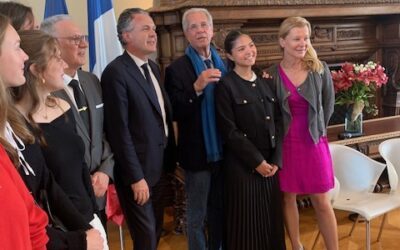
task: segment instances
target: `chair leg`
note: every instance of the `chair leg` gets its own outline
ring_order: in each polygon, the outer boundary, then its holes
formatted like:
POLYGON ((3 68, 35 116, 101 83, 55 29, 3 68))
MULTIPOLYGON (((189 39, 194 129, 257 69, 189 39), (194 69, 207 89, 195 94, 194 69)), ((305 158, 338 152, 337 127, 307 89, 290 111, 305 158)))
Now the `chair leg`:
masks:
POLYGON ((371 245, 370 242, 370 221, 366 220, 365 219, 366 225, 366 250, 370 250, 371 245))
POLYGON ((348 236, 350 237, 352 234, 354 230, 357 223, 358 223, 360 217, 361 216, 357 214, 356 220, 354 221, 351 229, 348 236))
POLYGON ((379 233, 377 238, 377 242, 379 242, 381 238, 382 233, 387 217, 387 213, 385 213, 382 220, 379 233))
POLYGON ((120 225, 119 228, 119 232, 120 246, 121 248, 119 249, 124 250, 125 248, 124 235, 122 225, 120 225))
POLYGON ((313 244, 312 249, 311 247, 312 250, 316 247, 316 243, 317 244, 321 233, 319 229, 318 232, 313 244))

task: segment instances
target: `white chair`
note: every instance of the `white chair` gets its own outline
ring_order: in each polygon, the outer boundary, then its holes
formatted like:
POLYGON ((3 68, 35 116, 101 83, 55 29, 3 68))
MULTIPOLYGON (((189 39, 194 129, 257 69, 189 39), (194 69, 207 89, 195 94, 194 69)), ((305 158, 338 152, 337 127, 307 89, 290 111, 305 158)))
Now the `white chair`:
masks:
MULTIPOLYGON (((400 199, 394 199, 394 195, 383 193, 372 193, 373 190, 380 176, 385 168, 385 165, 372 159, 356 150, 343 145, 329 144, 336 177, 340 183, 340 189, 338 197, 334 200, 333 207, 336 209, 357 213, 359 215, 353 225, 349 235, 351 235, 360 216, 364 217, 366 224, 366 249, 370 250, 370 221, 379 216, 384 215, 388 212, 396 208, 400 207, 400 199)), ((382 220, 381 229, 383 228, 384 219, 382 220)), ((378 237, 380 237, 380 232, 378 237)))
MULTIPOLYGON (((391 188, 391 193, 394 194, 396 199, 400 199, 400 187, 399 183, 400 167, 400 155, 399 151, 400 147, 400 138, 396 138, 394 139, 390 139, 383 142, 379 146, 379 152, 382 157, 386 161, 388 174, 389 183, 391 188)), ((380 233, 378 237, 378 241, 380 240, 381 234, 384 224, 386 220, 386 215, 381 227, 380 233)))
POLYGON ((398 177, 400 174, 400 138, 395 138, 397 139, 390 139, 383 142, 379 145, 379 152, 380 154, 386 162, 386 163, 388 167, 388 173, 389 183, 391 187, 391 192, 400 192, 400 187, 398 183, 398 177))

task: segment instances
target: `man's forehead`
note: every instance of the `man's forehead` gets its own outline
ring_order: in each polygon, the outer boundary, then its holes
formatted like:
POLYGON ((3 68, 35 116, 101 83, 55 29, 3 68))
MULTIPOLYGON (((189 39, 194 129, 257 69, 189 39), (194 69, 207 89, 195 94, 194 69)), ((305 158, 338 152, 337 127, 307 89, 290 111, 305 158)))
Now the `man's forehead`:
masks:
POLYGON ((154 22, 153 20, 150 16, 146 14, 140 14, 142 13, 138 14, 137 14, 133 16, 133 22, 138 22, 143 23, 147 25, 149 24, 153 24, 154 26, 154 22))
POLYGON ((192 13, 191 13, 187 16, 187 20, 189 23, 198 22, 208 21, 207 16, 202 12, 194 12, 192 13))
POLYGON ((78 25, 73 22, 70 20, 64 20, 57 22, 55 25, 55 29, 59 36, 60 35, 70 36, 75 35, 81 35, 82 33, 82 32, 78 25))

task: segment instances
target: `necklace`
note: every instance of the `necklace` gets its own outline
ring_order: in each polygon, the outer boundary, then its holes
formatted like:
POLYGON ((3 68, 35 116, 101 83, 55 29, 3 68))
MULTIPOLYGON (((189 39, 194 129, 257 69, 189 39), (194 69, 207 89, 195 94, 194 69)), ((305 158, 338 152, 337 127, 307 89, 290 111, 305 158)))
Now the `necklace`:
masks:
POLYGON ((44 108, 41 109, 45 112, 42 114, 41 113, 42 118, 46 120, 48 119, 48 105, 47 103, 49 99, 47 99, 51 96, 49 95, 51 94, 47 95, 44 101, 44 108))

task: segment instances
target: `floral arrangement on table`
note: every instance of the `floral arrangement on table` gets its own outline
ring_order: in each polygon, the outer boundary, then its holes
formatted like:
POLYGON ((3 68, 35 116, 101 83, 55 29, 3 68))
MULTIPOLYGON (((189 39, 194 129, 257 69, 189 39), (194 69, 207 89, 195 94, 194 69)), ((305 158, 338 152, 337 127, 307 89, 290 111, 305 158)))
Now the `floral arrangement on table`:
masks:
POLYGON ((361 114, 364 108, 366 113, 372 113, 374 116, 378 114, 378 110, 375 104, 370 105, 370 98, 374 96, 376 89, 387 83, 388 79, 387 75, 385 73, 385 68, 378 64, 370 61, 366 64, 356 64, 347 62, 343 64, 341 69, 336 71, 331 71, 333 81, 336 94, 336 104, 341 105, 346 105, 352 108, 351 119, 353 122, 361 114))

